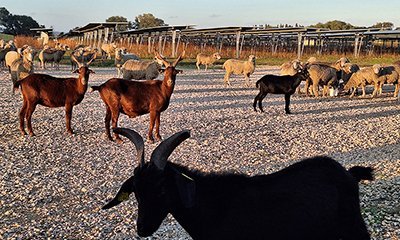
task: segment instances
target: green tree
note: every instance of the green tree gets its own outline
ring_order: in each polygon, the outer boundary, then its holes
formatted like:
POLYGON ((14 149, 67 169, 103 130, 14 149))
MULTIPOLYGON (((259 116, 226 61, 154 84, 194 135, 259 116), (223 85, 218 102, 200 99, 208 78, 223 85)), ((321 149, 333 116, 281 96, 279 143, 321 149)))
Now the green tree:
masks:
POLYGON ((379 22, 371 26, 371 28, 391 28, 391 30, 394 26, 395 25, 391 22, 379 22))
POLYGON ((9 12, 6 8, 2 7, 0 9, 0 26, 3 30, 3 33, 7 34, 16 35, 30 35, 31 33, 30 29, 33 28, 37 28, 41 27, 32 17, 23 15, 14 15, 10 13, 9 12))
POLYGON ((137 29, 153 27, 162 26, 166 26, 169 24, 165 24, 164 20, 157 18, 152 14, 150 13, 145 13, 135 17, 135 20, 133 24, 133 27, 137 29))
POLYGON ((117 30, 120 31, 124 31, 132 28, 132 22, 128 21, 128 19, 122 16, 112 16, 108 18, 107 17, 106 22, 128 22, 128 25, 119 25, 117 30))
POLYGON ((337 20, 332 20, 334 21, 329 21, 325 23, 318 23, 314 25, 310 25, 310 27, 321 28, 327 28, 333 30, 341 30, 352 29, 356 28, 356 27, 352 25, 352 24, 337 20))

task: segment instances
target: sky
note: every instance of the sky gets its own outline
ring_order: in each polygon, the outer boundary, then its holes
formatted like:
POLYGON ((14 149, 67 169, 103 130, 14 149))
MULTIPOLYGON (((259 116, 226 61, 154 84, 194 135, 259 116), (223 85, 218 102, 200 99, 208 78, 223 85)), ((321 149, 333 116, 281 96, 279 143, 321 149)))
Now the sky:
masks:
POLYGON ((356 26, 370 26, 378 22, 388 21, 394 23, 395 27, 400 27, 400 19, 399 14, 400 0, 333 0, 329 1, 303 0, 290 1, 286 0, 202 0, 196 1, 188 0, 79 0, 0 0, 0 7, 4 7, 12 14, 32 16, 39 24, 51 27, 56 31, 66 32, 74 28, 83 26, 90 22, 104 22, 109 16, 124 16, 130 21, 134 21, 135 16, 145 13, 151 13, 158 18, 163 19, 168 25, 193 25, 197 28, 219 27, 226 26, 251 26, 263 24, 269 24, 273 26, 279 24, 289 24, 293 25, 297 23, 305 26, 332 20, 341 20, 356 26))

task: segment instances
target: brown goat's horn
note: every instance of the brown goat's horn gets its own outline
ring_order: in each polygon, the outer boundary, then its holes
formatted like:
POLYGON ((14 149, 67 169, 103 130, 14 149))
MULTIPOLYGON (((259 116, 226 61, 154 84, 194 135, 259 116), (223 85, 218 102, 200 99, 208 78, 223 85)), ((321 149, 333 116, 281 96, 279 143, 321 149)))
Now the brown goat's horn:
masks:
POLYGON ((159 52, 155 52, 155 56, 162 61, 166 68, 167 67, 171 65, 168 61, 166 61, 164 57, 163 58, 159 52))
POLYGON ((157 167, 158 169, 162 170, 165 168, 167 161, 168 158, 175 148, 185 140, 190 137, 190 132, 189 130, 186 130, 176 133, 167 139, 163 141, 156 147, 151 156, 151 160, 150 161, 154 163, 157 167))
POLYGON ((144 142, 142 137, 135 131, 130 129, 124 128, 115 128, 113 131, 118 134, 120 134, 126 137, 131 141, 133 142, 136 148, 137 154, 137 159, 139 163, 139 167, 140 166, 144 165, 145 161, 144 160, 144 142))
POLYGON ((175 61, 172 65, 174 68, 182 59, 183 61, 183 57, 185 56, 185 49, 175 61))

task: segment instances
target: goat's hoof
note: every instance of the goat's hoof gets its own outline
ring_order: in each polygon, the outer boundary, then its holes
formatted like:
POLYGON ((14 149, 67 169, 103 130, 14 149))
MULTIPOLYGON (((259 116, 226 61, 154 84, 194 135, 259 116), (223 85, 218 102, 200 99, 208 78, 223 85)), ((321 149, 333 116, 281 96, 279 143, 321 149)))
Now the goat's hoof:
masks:
POLYGON ((29 133, 30 137, 34 137, 36 135, 32 132, 29 133))
POLYGON ((156 141, 162 141, 162 137, 158 135, 159 136, 155 136, 156 141))
POLYGON ((66 133, 67 135, 72 136, 73 135, 73 131, 71 130, 67 130, 66 133))
POLYGON ((121 144, 123 143, 123 140, 120 138, 116 138, 115 141, 116 143, 121 144))
POLYGON ((147 142, 151 144, 154 144, 155 142, 153 138, 151 137, 152 138, 147 138, 147 142))
POLYGON ((111 141, 113 141, 113 138, 111 136, 107 136, 107 139, 111 141))
POLYGON ((286 114, 293 114, 289 111, 286 111, 286 114))

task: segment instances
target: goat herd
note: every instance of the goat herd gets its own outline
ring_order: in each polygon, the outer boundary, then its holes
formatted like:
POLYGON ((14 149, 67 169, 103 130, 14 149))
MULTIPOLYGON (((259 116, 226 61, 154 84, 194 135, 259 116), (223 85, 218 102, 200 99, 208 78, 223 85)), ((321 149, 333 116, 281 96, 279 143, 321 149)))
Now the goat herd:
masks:
MULTIPOLYGON (((105 126, 107 136, 111 141, 110 120, 116 142, 121 142, 120 134, 134 142, 137 166, 132 177, 124 182, 116 196, 102 209, 108 209, 128 199, 130 194, 134 193, 138 202, 137 232, 141 236, 150 236, 156 231, 167 214, 171 213, 193 239, 265 239, 267 235, 271 239, 371 239, 360 212, 358 181, 373 179, 373 170, 368 167, 355 166, 347 170, 334 160, 327 157, 317 157, 306 159, 273 174, 250 177, 236 174, 207 174, 167 161, 169 156, 177 146, 190 136, 190 131, 181 131, 162 141, 159 131, 160 125, 160 113, 167 109, 174 89, 177 74, 182 71, 175 68, 184 57, 185 51, 173 62, 169 62, 161 55, 157 53, 154 61, 143 61, 133 54, 129 54, 123 49, 111 44, 104 46, 105 57, 111 57, 111 52, 115 50, 115 62, 120 78, 112 78, 98 86, 88 87, 89 75, 94 72, 87 67, 96 59, 98 51, 80 45, 71 54, 74 72, 79 74, 77 78, 59 78, 45 74, 33 73, 33 48, 25 46, 15 51, 11 50, 4 56, 10 71, 14 89, 20 89, 23 97, 23 104, 19 114, 20 132, 25 135, 25 119, 29 135, 34 136, 31 124, 31 118, 37 104, 49 107, 65 107, 67 132, 72 135, 71 120, 73 106, 81 103, 87 90, 98 91, 106 107, 105 126), (116 127, 120 113, 133 117, 150 113, 150 124, 147 140, 154 143, 153 130, 155 126, 155 139, 161 142, 154 150, 149 161, 145 162, 143 138, 133 130, 116 127), (161 81, 154 80, 162 70, 165 78, 161 81), (148 79, 145 81, 133 81, 129 79, 148 79)), ((331 65, 319 63, 310 58, 305 64, 296 59, 281 66, 281 76, 266 75, 255 83, 260 91, 254 99, 253 107, 256 112, 256 104, 262 112, 262 100, 269 93, 285 95, 285 112, 289 113, 290 96, 294 93, 302 81, 306 82, 304 90, 307 95, 311 92, 314 96, 319 96, 318 86, 323 87, 323 95, 327 96, 330 88, 351 91, 351 98, 358 87, 362 87, 364 96, 366 84, 374 84, 373 97, 381 93, 383 83, 396 84, 395 97, 398 93, 400 67, 398 63, 388 66, 375 65, 361 69, 344 58, 331 65)), ((224 79, 225 85, 230 85, 229 79, 232 74, 244 74, 246 85, 250 85, 249 77, 255 71, 255 56, 251 55, 246 62, 230 58, 222 65, 226 72, 224 79)), ((58 43, 55 49, 45 48, 39 53, 42 68, 48 60, 59 64, 59 55, 63 56, 68 47, 58 43)), ((196 66, 199 70, 201 65, 210 66, 222 57, 216 53, 212 55, 198 54, 196 66)), ((12 42, 2 48, 11 49, 12 42)))

